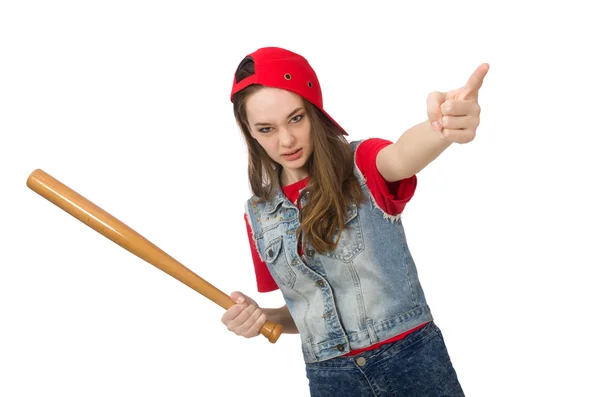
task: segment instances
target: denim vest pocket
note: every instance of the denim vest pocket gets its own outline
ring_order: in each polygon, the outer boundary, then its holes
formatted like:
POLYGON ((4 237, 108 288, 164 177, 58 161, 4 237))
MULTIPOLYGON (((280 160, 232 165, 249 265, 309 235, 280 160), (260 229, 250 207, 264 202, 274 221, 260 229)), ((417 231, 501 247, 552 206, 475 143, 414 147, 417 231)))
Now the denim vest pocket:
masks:
MULTIPOLYGON (((337 246, 333 251, 324 253, 326 256, 346 262, 350 262, 359 254, 364 250, 364 241, 358 211, 356 204, 352 204, 348 208, 344 225, 340 239, 337 246)), ((337 232, 333 237, 334 243, 338 236, 337 232)))
POLYGON ((266 264, 272 273, 278 284, 282 284, 290 288, 295 282, 295 274, 291 269, 287 261, 284 252, 282 255, 283 237, 279 236, 269 241, 266 245, 264 256, 266 264))

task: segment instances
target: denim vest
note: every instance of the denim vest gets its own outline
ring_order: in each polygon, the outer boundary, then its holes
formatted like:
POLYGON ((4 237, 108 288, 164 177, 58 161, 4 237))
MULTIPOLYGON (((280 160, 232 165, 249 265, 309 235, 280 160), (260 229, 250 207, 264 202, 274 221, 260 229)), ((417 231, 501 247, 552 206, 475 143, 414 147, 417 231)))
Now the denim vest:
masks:
MULTIPOLYGON (((257 250, 278 285, 300 334, 303 354, 306 363, 322 361, 346 354, 352 350, 367 347, 390 338, 433 319, 418 277, 417 270, 407 244, 400 216, 389 216, 378 207, 366 184, 366 180, 355 165, 354 170, 367 201, 358 206, 354 204, 347 208, 344 231, 335 250, 319 255, 307 240, 303 256, 298 255, 296 231, 300 224, 299 209, 287 199, 279 186, 273 199, 261 203, 255 195, 246 202, 246 210, 257 250)), ((354 153, 361 141, 350 142, 354 153)), ((300 204, 304 206, 306 198, 300 204)))

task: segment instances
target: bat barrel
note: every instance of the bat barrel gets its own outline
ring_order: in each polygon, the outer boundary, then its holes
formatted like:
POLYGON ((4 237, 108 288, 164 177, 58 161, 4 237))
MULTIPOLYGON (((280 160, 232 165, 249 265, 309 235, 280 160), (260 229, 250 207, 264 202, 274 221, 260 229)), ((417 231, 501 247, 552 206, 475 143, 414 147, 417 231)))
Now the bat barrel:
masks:
MULTIPOLYGON (((196 274, 128 226, 107 212, 42 170, 37 168, 29 176, 27 180, 27 186, 32 190, 96 231, 125 249, 180 281, 225 309, 229 309, 234 303, 226 294, 196 274)), ((282 331, 281 325, 267 322, 261 330, 261 334, 268 338, 271 343, 275 343, 282 331)))

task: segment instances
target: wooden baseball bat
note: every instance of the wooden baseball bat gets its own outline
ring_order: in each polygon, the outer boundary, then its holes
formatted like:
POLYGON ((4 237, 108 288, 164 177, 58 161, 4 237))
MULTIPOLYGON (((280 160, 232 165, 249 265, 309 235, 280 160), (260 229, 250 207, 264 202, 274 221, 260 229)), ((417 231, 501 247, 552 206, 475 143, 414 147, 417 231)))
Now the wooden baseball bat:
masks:
MULTIPOLYGON (((34 191, 85 224, 130 252, 178 280, 201 294, 226 310, 235 304, 226 294, 209 283, 122 222, 82 196, 47 173, 40 169, 35 169, 27 179, 27 186, 34 191)), ((272 343, 276 342, 281 334, 283 327, 268 320, 263 326, 260 332, 272 343)))

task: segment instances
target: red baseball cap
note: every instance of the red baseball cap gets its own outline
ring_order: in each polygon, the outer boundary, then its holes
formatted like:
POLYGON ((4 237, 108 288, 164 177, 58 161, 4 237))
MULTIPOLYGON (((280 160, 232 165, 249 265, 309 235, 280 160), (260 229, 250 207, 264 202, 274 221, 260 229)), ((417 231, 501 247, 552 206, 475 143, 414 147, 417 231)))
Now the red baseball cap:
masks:
POLYGON ((310 102, 322 111, 341 131, 343 135, 347 135, 346 131, 324 110, 321 87, 315 72, 306 59, 300 55, 288 50, 277 47, 263 47, 248 55, 243 59, 238 68, 248 62, 254 62, 254 74, 237 82, 235 75, 230 98, 232 102, 234 94, 253 84, 258 84, 266 86, 288 90, 297 94, 310 102))

